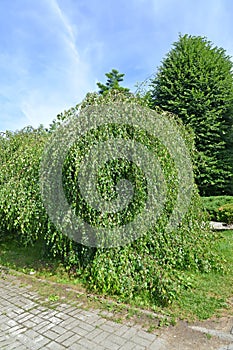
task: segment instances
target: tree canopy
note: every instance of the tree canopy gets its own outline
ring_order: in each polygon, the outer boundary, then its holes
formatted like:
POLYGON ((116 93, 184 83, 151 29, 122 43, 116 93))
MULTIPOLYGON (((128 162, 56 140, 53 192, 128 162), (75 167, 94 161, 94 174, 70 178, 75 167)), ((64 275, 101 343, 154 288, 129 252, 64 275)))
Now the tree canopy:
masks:
POLYGON ((123 81, 123 78, 125 74, 117 72, 119 71, 115 69, 112 69, 112 71, 108 73, 105 74, 106 78, 107 76, 107 80, 106 84, 105 84, 98 82, 97 85, 98 86, 100 90, 99 91, 100 94, 105 94, 109 92, 109 90, 118 90, 122 92, 129 93, 129 89, 121 86, 120 85, 119 83, 123 81))
POLYGON ((232 193, 232 148, 233 114, 233 82, 232 69, 233 65, 230 58, 222 48, 214 47, 212 43, 205 38, 198 36, 184 35, 180 35, 178 41, 173 44, 173 47, 162 62, 155 77, 151 82, 151 102, 152 108, 158 106, 179 116, 185 124, 189 125, 194 130, 196 147, 198 151, 197 162, 196 181, 202 194, 209 195, 213 193, 216 194, 232 193))
MULTIPOLYGON (((27 128, 16 133, 8 133, 0 137, 0 162, 1 166, 0 179, 0 236, 13 238, 25 245, 34 243, 37 239, 44 241, 45 252, 57 257, 75 276, 81 277, 88 289, 104 294, 117 295, 123 300, 133 299, 149 305, 167 305, 180 295, 180 291, 190 285, 190 277, 185 278, 183 271, 190 270, 209 271, 222 268, 212 250, 212 244, 216 236, 211 230, 202 209, 196 187, 194 187, 190 204, 178 227, 167 230, 167 224, 177 206, 177 198, 180 190, 178 176, 174 161, 167 148, 156 137, 137 125, 114 123, 114 118, 111 124, 92 124, 90 129, 66 152, 64 146, 68 138, 62 137, 59 141, 59 148, 54 146, 53 139, 59 131, 53 124, 50 130, 27 128), (166 186, 166 198, 163 209, 156 222, 148 229, 132 231, 133 237, 138 233, 139 237, 125 245, 113 247, 94 247, 84 245, 65 234, 60 227, 56 227, 45 209, 45 204, 42 200, 42 193, 51 193, 52 187, 57 191, 57 178, 50 182, 50 173, 60 158, 59 152, 66 154, 62 169, 62 187, 68 203, 74 209, 77 216, 93 227, 120 227, 133 221, 146 205, 148 198, 149 188, 146 175, 139 163, 129 162, 126 157, 116 158, 109 153, 109 159, 91 178, 96 184, 98 192, 105 201, 110 202, 119 193, 116 185, 122 179, 128 179, 134 187, 134 196, 126 207, 118 212, 100 213, 83 197, 78 185, 79 173, 86 155, 96 144, 119 138, 127 145, 129 141, 141 143, 147 151, 148 164, 151 165, 151 153, 160 161, 166 186), (41 181, 48 184, 48 192, 42 190, 41 181), (43 169, 43 164, 47 164, 47 174, 43 169)), ((166 121, 168 113, 162 112, 158 114, 148 108, 144 110, 136 97, 128 97, 123 93, 113 90, 104 96, 99 94, 88 95, 82 104, 83 113, 87 112, 86 105, 92 111, 99 111, 98 118, 108 116, 112 118, 112 106, 116 103, 114 115, 122 115, 122 111, 117 107, 123 106, 125 111, 137 113, 139 117, 151 115, 156 119, 166 121)), ((172 123, 182 136, 188 148, 192 150, 193 140, 179 119, 169 115, 174 119, 172 123)), ((79 106, 76 106, 59 115, 58 121, 66 120, 66 127, 71 117, 76 119, 79 106)), ((64 225, 70 226, 70 217, 61 215, 64 225)), ((165 128, 166 139, 172 142, 172 133, 165 128)), ((156 196, 157 192, 152 190, 149 196, 156 196)), ((94 171, 94 162, 88 170, 94 171)))

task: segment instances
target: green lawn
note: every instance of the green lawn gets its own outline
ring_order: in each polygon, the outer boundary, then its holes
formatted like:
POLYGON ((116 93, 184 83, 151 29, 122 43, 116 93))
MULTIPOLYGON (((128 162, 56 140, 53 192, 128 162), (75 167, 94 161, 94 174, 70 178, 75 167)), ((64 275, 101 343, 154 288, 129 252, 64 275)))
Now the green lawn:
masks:
POLYGON ((183 291, 180 300, 173 305, 173 312, 175 308, 181 318, 182 313, 184 317, 204 319, 211 317, 213 315, 219 315, 222 313, 226 313, 233 314, 233 231, 229 230, 218 232, 222 237, 215 247, 216 250, 223 259, 226 269, 226 273, 208 273, 206 274, 196 273, 191 276, 194 280, 194 286, 189 290, 183 291))

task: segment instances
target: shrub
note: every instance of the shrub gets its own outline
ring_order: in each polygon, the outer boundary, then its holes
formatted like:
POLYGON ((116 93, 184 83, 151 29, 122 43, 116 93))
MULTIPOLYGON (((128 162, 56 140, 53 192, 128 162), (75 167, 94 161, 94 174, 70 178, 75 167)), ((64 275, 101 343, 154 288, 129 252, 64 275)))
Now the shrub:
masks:
POLYGON ((227 224, 233 224, 233 203, 229 204, 226 204, 218 208, 218 215, 219 221, 223 222, 227 224))
POLYGON ((202 200, 204 208, 205 208, 209 215, 210 220, 215 221, 221 221, 221 220, 219 216, 219 207, 220 207, 226 204, 233 204, 233 196, 212 196, 208 197, 202 197, 202 200))
MULTIPOLYGON (((167 183, 168 189, 166 205, 156 225, 147 232, 141 232, 141 237, 126 246, 114 248, 88 248, 69 240, 55 231, 47 235, 47 241, 51 243, 52 250, 57 256, 67 250, 66 263, 76 265, 77 273, 84 278, 86 284, 90 289, 101 293, 119 295, 122 299, 139 298, 153 304, 165 304, 170 302, 179 295, 180 288, 188 286, 189 282, 183 278, 182 271, 187 269, 207 272, 220 266, 218 259, 211 251, 211 246, 216 236, 210 229, 202 210, 201 200, 195 187, 190 206, 180 226, 171 232, 166 232, 166 225, 175 205, 178 191, 177 184, 177 175, 173 160, 165 147, 157 140, 153 140, 145 133, 136 129, 129 129, 115 125, 114 120, 108 128, 99 128, 85 136, 80 144, 75 144, 70 151, 63 168, 65 181, 64 186, 67 197, 80 215, 85 215, 91 222, 100 224, 98 216, 94 211, 83 202, 76 185, 79 164, 88 147, 100 139, 105 140, 109 137, 121 134, 123 138, 133 138, 139 140, 144 144, 148 143, 153 151, 159 158, 167 183)), ((137 181, 139 185, 138 189, 137 204, 145 198, 144 183, 140 179, 141 174, 136 171, 131 165, 115 161, 107 164, 102 173, 98 189, 109 199, 113 193, 114 181, 123 175, 137 181)), ((104 105, 109 102, 138 103, 132 96, 128 98, 116 92, 112 92, 105 97, 94 94, 89 94, 82 107, 104 105)), ((193 139, 181 123, 174 116, 169 115, 177 124, 191 154, 195 152, 193 148, 193 139)), ((107 217, 101 219, 101 223, 105 225, 110 224, 107 217)), ((125 218, 121 216, 117 218, 123 222, 125 218)), ((63 115, 61 119, 65 120, 67 116, 63 115)), ((167 114, 160 113, 160 118, 167 114)))
MULTIPOLYGON (((175 206, 179 189, 177 185, 177 173, 172 159, 167 149, 158 140, 148 137, 147 133, 141 131, 136 128, 132 129, 123 126, 121 130, 114 122, 109 127, 96 129, 84 136, 81 142, 73 145, 66 158, 63 168, 63 184, 67 199, 79 215, 83 215, 91 222, 106 225, 110 222, 106 216, 100 219, 95 211, 83 202, 77 187, 77 179, 79 164, 82 156, 86 151, 88 146, 99 140, 121 133, 124 138, 134 138, 150 147, 159 159, 167 185, 167 196, 163 211, 156 223, 150 230, 140 233, 139 238, 122 247, 106 248, 88 247, 72 240, 60 232, 49 219, 42 203, 39 184, 39 172, 40 162, 45 144, 53 134, 53 130, 49 133, 42 129, 35 130, 29 128, 0 139, 1 152, 0 157, 1 168, 0 181, 0 229, 9 232, 14 232, 18 239, 24 244, 32 244, 39 237, 43 237, 50 253, 57 257, 61 258, 64 264, 82 278, 86 286, 92 290, 105 294, 116 295, 125 300, 132 298, 140 299, 145 303, 165 305, 179 296, 179 289, 189 287, 189 280, 183 277, 183 271, 188 269, 208 272, 212 270, 221 268, 218 257, 213 254, 211 249, 215 236, 211 231, 202 210, 201 201, 196 188, 194 189, 189 208, 180 225, 171 231, 166 230, 167 223, 175 206)), ((131 207, 130 215, 137 215, 137 210, 145 199, 146 192, 142 174, 130 164, 121 160, 108 163, 100 172, 99 191, 106 198, 110 198, 114 193, 115 180, 124 177, 129 178, 136 183, 137 194, 135 198, 135 206, 131 207)), ((82 106, 97 105, 117 101, 123 103, 138 103, 136 99, 124 97, 113 92, 104 98, 95 94, 89 95, 82 106)), ((191 153, 193 152, 193 140, 182 124, 176 121, 175 117, 170 116, 178 126, 181 133, 191 153)), ((76 108, 59 116, 60 120, 65 120, 75 113, 76 108)), ((129 219, 123 214, 113 219, 123 223, 129 219)), ((56 121, 52 126, 52 130, 56 129, 56 121)), ((161 120, 165 116, 160 114, 161 120)))
POLYGON ((2 136, 0 142, 0 163, 1 167, 0 178, 0 230, 8 234, 10 233, 16 235, 17 239, 25 245, 32 243, 43 233, 45 232, 48 219, 41 201, 39 183, 39 174, 38 170, 44 145, 47 139, 45 130, 42 128, 34 129, 31 127, 27 127, 22 130, 14 133, 10 132, 6 132, 5 136, 2 136))

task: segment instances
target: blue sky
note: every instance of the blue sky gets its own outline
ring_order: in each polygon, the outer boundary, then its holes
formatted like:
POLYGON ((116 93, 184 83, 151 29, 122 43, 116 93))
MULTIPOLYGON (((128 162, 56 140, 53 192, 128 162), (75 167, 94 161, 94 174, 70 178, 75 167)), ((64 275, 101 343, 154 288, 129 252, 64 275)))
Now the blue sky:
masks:
POLYGON ((228 55, 233 56, 233 1, 227 0, 103 0, 0 0, 0 131, 7 130, 16 130, 28 125, 36 127, 41 123, 48 126, 58 113, 81 102, 87 92, 97 90, 96 81, 105 82, 105 73, 114 68, 125 74, 124 85, 135 91, 135 84, 142 81, 155 72, 164 56, 171 48, 173 42, 177 40, 179 33, 205 36, 216 45, 225 48, 228 55))

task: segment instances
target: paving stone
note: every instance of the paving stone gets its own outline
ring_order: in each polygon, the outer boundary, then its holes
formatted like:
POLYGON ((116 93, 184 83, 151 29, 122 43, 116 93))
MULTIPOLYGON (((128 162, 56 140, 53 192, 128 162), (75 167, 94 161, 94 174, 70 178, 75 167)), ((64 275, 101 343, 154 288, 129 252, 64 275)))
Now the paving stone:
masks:
POLYGON ((74 324, 75 319, 74 319, 70 317, 69 317, 65 320, 60 322, 62 323, 58 324, 62 327, 67 328, 65 329, 70 329, 76 326, 74 324))
MULTIPOLYGON (((96 341, 94 342, 98 344, 103 343, 103 342, 111 333, 101 330, 101 333, 100 333, 94 337, 93 336, 93 340, 96 341)), ((91 333, 89 333, 88 338, 91 336, 91 333)))
POLYGON ((143 346, 148 348, 151 343, 151 339, 150 341, 144 338, 143 338, 137 334, 135 334, 132 338, 132 339, 135 344, 143 346))
POLYGON ((78 342, 81 338, 82 337, 76 334, 75 334, 73 335, 64 341, 62 343, 66 346, 68 347, 78 342))
POLYGON ((100 345, 103 345, 106 349, 111 350, 118 350, 120 349, 120 345, 117 344, 113 342, 108 338, 107 338, 101 342, 100 345))
POLYGON ((11 327, 4 322, 5 321, 0 321, 1 322, 0 326, 0 330, 2 331, 6 331, 10 329, 11 327))
MULTIPOLYGON (((151 349, 149 348, 144 347, 146 346, 137 345, 135 345, 133 349, 136 350, 142 350, 151 349)), ((157 348, 157 350, 158 350, 158 349, 157 348)))
POLYGON ((122 336, 131 328, 127 327, 129 326, 124 325, 120 326, 117 330, 115 330, 114 334, 119 335, 117 336, 122 336))
MULTIPOLYGON (((77 344, 80 345, 84 346, 83 347, 83 348, 91 350, 92 350, 96 349, 94 350, 98 349, 96 348, 103 349, 103 347, 101 348, 100 345, 93 343, 93 341, 91 341, 85 338, 81 338, 78 342, 77 344)), ((113 348, 112 350, 114 350, 113 348)))
POLYGON ((37 325, 41 324, 44 320, 39 316, 33 314, 31 320, 37 325))
POLYGON ((50 329, 50 331, 49 329, 46 333, 46 335, 49 339, 56 340, 58 338, 58 334, 50 329))
POLYGON ((18 325, 16 321, 9 319, 7 322, 7 323, 10 327, 14 327, 14 326, 18 325))
POLYGON ((126 339, 123 338, 114 334, 110 334, 106 339, 106 341, 110 340, 109 341, 120 346, 126 343, 126 339))
POLYGON ((135 328, 129 327, 126 332, 122 335, 122 337, 127 339, 127 340, 131 339, 130 340, 134 337, 138 330, 135 328))
MULTIPOLYGON (((14 343, 8 345, 4 348, 7 350, 16 350, 20 345, 22 348, 22 345, 14 343)), ((25 350, 25 346, 24 349, 25 350)))
POLYGON ((123 350, 134 350, 135 348, 135 343, 130 342, 126 341, 126 343, 122 345, 120 349, 123 350))
POLYGON ((56 350, 63 350, 67 349, 66 347, 62 345, 55 342, 52 342, 47 345, 47 349, 56 350))
POLYGON ((115 323, 111 322, 113 321, 109 321, 100 326, 100 328, 111 333, 118 329, 119 328, 119 324, 115 323))
POLYGON ((89 335, 89 331, 79 327, 74 327, 76 328, 72 328, 72 331, 79 335, 83 337, 87 335, 88 333, 89 335))
POLYGON ((65 331, 62 335, 58 336, 57 340, 56 340, 58 343, 62 343, 66 340, 74 335, 74 333, 70 331, 65 330, 65 331))
POLYGON ((95 340, 99 338, 97 337, 101 337, 101 333, 102 335, 103 333, 107 335, 103 338, 105 339, 108 335, 107 333, 102 330, 98 328, 97 328, 91 332, 86 334, 85 337, 86 338, 90 340, 95 340))
POLYGON ((25 327, 32 328, 36 326, 36 323, 34 322, 30 319, 29 320, 23 321, 21 321, 21 324, 25 327))
POLYGON ((45 321, 43 320, 41 323, 37 324, 34 328, 34 330, 39 332, 41 333, 45 333, 50 329, 54 327, 55 325, 50 323, 49 320, 45 321))
POLYGON ((146 339, 151 342, 154 341, 155 337, 155 334, 150 333, 140 330, 138 330, 137 335, 138 336, 144 339, 146 339))
POLYGON ((12 319, 15 319, 18 315, 15 311, 11 311, 6 315, 12 319))
POLYGON ((96 328, 96 327, 85 322, 79 322, 79 327, 89 332, 93 332, 96 328))
POLYGON ((38 345, 38 349, 43 349, 45 348, 45 344, 46 345, 52 341, 48 338, 41 335, 40 334, 36 340, 35 338, 35 344, 38 345))
POLYGON ((34 318, 35 317, 34 314, 28 313, 26 312, 25 314, 24 310, 20 313, 22 314, 16 315, 18 316, 14 319, 17 321, 21 323, 23 323, 23 322, 34 318))
POLYGON ((14 327, 9 330, 9 333, 13 336, 15 337, 19 334, 26 332, 27 328, 28 327, 23 327, 22 325, 18 325, 14 327))
POLYGON ((63 333, 67 333, 67 330, 65 328, 58 325, 55 326, 50 329, 58 334, 58 336, 59 336, 63 334, 63 333))
MULTIPOLYGON (((70 346, 69 350, 84 350, 87 348, 82 347, 84 346, 80 344, 74 344, 70 346)), ((93 350, 96 350, 94 347, 93 350)), ((103 350, 102 348, 101 350, 103 350)))
POLYGON ((48 311, 44 311, 42 315, 41 315, 43 319, 47 320, 47 319, 51 320, 51 319, 55 314, 57 312, 49 310, 48 311))
POLYGON ((17 345, 17 348, 15 349, 20 350, 25 350, 25 346, 23 345, 17 345))

